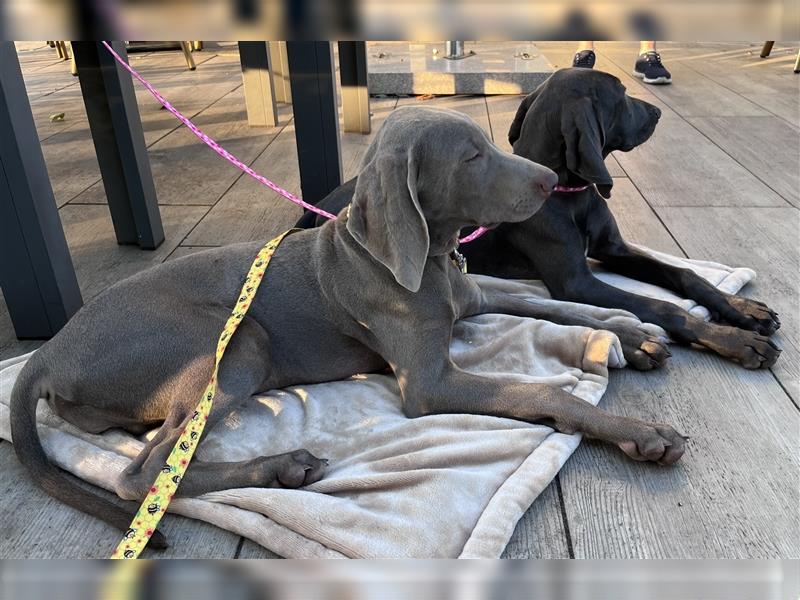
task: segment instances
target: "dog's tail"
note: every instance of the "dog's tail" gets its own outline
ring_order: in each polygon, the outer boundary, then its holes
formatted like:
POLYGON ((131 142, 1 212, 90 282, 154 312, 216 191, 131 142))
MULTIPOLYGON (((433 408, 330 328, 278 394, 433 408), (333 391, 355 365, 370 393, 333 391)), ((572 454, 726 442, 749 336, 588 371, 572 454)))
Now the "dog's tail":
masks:
MULTIPOLYGON (((36 353, 21 371, 12 391, 10 405, 10 423, 14 449, 19 460, 28 470, 35 482, 51 496, 74 508, 99 518, 122 531, 126 531, 134 513, 104 498, 79 484, 77 478, 63 471, 50 462, 42 446, 38 433, 36 421, 36 411, 39 400, 43 393, 49 393, 45 384, 47 369, 36 353)), ((149 545, 154 548, 167 548, 166 538, 157 530, 151 538, 149 545)))

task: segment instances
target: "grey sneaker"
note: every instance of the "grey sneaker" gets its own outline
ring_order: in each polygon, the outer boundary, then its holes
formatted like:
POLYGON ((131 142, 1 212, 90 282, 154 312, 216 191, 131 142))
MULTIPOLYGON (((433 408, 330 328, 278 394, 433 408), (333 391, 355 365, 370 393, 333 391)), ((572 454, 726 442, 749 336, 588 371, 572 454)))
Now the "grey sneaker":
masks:
POLYGON ((643 80, 644 83, 651 84, 668 84, 672 82, 671 73, 662 65, 660 54, 655 51, 650 51, 639 56, 635 64, 633 75, 643 80))

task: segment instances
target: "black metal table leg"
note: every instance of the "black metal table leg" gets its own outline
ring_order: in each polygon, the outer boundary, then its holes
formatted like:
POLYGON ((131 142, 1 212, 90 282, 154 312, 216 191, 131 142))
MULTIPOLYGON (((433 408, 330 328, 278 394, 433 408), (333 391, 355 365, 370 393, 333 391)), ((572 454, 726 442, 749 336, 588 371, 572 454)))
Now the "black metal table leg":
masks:
POLYGON ((15 48, 13 42, 0 42, 0 283, 16 334, 21 339, 45 339, 53 336, 83 304, 41 149, 15 48))
MULTIPOLYGON (((76 42, 72 43, 81 89, 118 243, 123 244, 137 244, 143 249, 155 249, 164 241, 164 234, 132 81, 130 76, 99 42, 76 42)), ((123 42, 112 42, 113 49, 127 60, 127 54, 123 42)))
POLYGON ((342 173, 332 49, 330 42, 310 41, 288 41, 287 46, 289 69, 302 194, 305 201, 316 203, 341 184, 342 173))

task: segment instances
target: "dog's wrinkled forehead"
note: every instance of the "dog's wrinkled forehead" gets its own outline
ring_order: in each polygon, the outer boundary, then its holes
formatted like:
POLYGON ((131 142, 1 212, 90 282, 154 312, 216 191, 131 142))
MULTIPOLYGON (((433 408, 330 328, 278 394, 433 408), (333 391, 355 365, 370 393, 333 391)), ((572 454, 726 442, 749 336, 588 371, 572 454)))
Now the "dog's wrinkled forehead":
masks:
POLYGON ((369 155, 377 151, 422 151, 428 148, 438 152, 450 145, 485 142, 485 135, 482 129, 468 117, 458 112, 446 109, 423 107, 400 107, 392 112, 386 119, 371 145, 369 155))
POLYGON ((590 97, 597 101, 615 103, 625 99, 626 88, 618 78, 608 73, 591 69, 573 68, 559 70, 550 77, 542 87, 542 92, 560 97, 561 99, 590 97))

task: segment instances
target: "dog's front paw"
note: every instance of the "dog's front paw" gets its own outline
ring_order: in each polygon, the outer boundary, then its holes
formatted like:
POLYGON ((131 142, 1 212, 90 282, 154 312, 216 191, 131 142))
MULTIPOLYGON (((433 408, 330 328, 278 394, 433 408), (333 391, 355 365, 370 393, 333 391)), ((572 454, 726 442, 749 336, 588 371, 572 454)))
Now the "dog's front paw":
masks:
POLYGON ((762 335, 768 336, 773 334, 780 328, 781 324, 777 313, 761 302, 735 295, 727 298, 727 303, 730 308, 722 317, 727 321, 737 327, 757 332, 762 335))
POLYGON ((638 370, 649 370, 662 367, 671 355, 666 340, 655 337, 634 327, 614 331, 620 339, 625 359, 632 367, 638 370))
POLYGON ((328 463, 326 459, 318 459, 305 449, 301 449, 284 454, 263 458, 263 466, 267 472, 266 477, 271 486, 295 489, 317 482, 321 479, 328 463))
POLYGON ((775 364, 781 353, 781 349, 767 337, 754 332, 742 330, 739 330, 733 334, 734 340, 734 351, 732 357, 739 361, 742 366, 748 369, 770 368, 775 364))
POLYGON ((626 432, 628 438, 617 443, 618 447, 630 457, 638 461, 651 461, 666 465, 672 464, 678 461, 684 453, 687 438, 677 432, 672 426, 664 424, 647 423, 639 421, 633 421, 630 431, 626 432))

